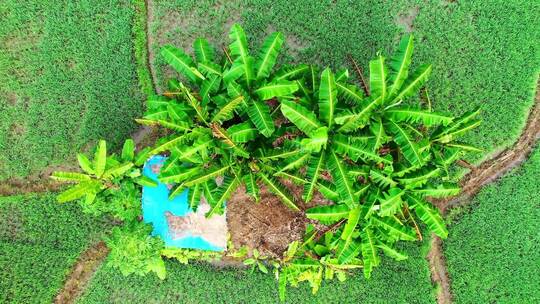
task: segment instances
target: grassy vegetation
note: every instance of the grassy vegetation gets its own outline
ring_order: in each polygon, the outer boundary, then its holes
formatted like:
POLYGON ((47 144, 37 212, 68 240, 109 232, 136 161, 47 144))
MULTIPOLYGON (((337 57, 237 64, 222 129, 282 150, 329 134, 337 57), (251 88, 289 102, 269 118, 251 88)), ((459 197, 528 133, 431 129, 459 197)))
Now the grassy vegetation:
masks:
MULTIPOLYGON (((155 276, 140 277, 136 276, 123 277, 117 270, 106 267, 100 268, 80 302, 85 303, 279 303, 277 287, 277 283, 272 275, 257 273, 251 274, 237 269, 226 269, 218 271, 210 265, 181 265, 177 262, 167 262, 168 278, 162 282, 155 276)), ((426 248, 407 244, 406 251, 410 256, 409 260, 402 262, 396 262, 385 259, 382 266, 374 271, 372 278, 367 282, 360 272, 342 284, 337 281, 325 282, 316 296, 312 296, 308 286, 303 285, 299 288, 288 288, 287 295, 289 303, 305 303, 307 299, 312 303, 380 303, 389 301, 395 303, 434 303, 433 290, 430 281, 427 263, 423 257, 426 248)))
MULTIPOLYGON (((458 114, 481 105, 484 122, 482 126, 467 136, 466 140, 490 152, 509 146, 519 134, 524 124, 527 112, 533 102, 534 92, 540 65, 540 51, 537 42, 540 38, 540 19, 536 18, 540 6, 538 2, 521 0, 503 1, 440 1, 422 2, 411 0, 389 1, 314 1, 304 0, 291 2, 283 0, 273 1, 210 1, 177 0, 173 1, 153 1, 155 18, 151 26, 151 33, 155 38, 153 49, 157 53, 160 45, 169 42, 188 49, 195 37, 204 36, 216 43, 226 45, 228 41, 225 34, 233 23, 240 21, 254 42, 273 30, 281 31, 287 36, 288 56, 304 62, 317 62, 335 67, 347 65, 346 54, 350 52, 366 72, 369 59, 379 50, 389 51, 404 32, 413 31, 417 39, 414 63, 433 63, 434 69, 428 86, 430 96, 436 108, 458 114)), ((162 86, 170 72, 165 69, 162 59, 157 56, 155 61, 159 82, 162 86)), ((471 156, 472 161, 490 156, 479 154, 471 156)))
POLYGON ((74 2, 56 1, 25 1, 9 0, 0 2, 0 17, 2 24, 0 33, 0 180, 11 177, 22 177, 40 170, 47 166, 63 164, 76 151, 93 144, 98 138, 104 138, 118 145, 135 127, 134 118, 139 116, 142 110, 141 97, 137 84, 132 35, 133 7, 129 1, 122 0, 102 1, 86 0, 74 2))
POLYGON ((108 224, 81 213, 77 205, 61 205, 56 202, 53 195, 30 195, 28 196, 4 197, 0 199, 0 270, 0 303, 49 303, 56 294, 73 264, 82 251, 92 242, 96 241, 108 224))
POLYGON ((135 58, 137 65, 137 73, 139 81, 139 85, 142 93, 146 95, 150 95, 155 93, 154 90, 151 73, 148 67, 148 55, 147 24, 147 8, 145 0, 134 0, 133 3, 135 10, 135 16, 133 22, 133 35, 135 58))
POLYGON ((537 148, 529 160, 520 168, 515 170, 500 181, 485 188, 474 200, 470 207, 453 215, 455 221, 450 227, 450 237, 444 244, 448 268, 452 281, 452 290, 457 303, 540 303, 540 297, 540 230, 540 184, 538 180, 540 173, 540 148, 537 148))

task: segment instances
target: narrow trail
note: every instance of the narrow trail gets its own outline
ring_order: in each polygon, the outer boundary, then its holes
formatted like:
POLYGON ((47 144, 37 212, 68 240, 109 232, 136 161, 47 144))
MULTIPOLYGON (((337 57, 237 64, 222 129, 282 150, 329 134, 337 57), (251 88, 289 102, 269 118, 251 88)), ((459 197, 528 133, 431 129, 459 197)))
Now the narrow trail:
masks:
POLYGON ((104 242, 100 242, 90 246, 82 253, 72 268, 62 288, 55 298, 53 303, 58 304, 75 303, 76 299, 82 294, 93 276, 96 270, 107 256, 109 252, 109 250, 104 242))
POLYGON ((462 190, 459 196, 437 201, 435 203, 444 214, 451 208, 464 203, 468 199, 477 194, 483 186, 494 181, 515 167, 519 166, 528 156, 534 148, 535 144, 540 137, 540 81, 538 81, 535 99, 535 103, 529 114, 526 124, 521 134, 515 144, 511 147, 501 152, 491 159, 484 162, 466 175, 460 182, 462 190))
MULTIPOLYGON (((530 112, 525 126, 520 136, 513 146, 503 151, 492 158, 484 162, 472 170, 459 182, 462 189, 461 193, 457 196, 442 200, 434 200, 433 202, 440 210, 443 215, 450 209, 457 206, 466 204, 480 191, 482 187, 494 181, 525 161, 534 148, 536 143, 540 137, 540 79, 537 83, 535 102, 530 112)), ((434 235, 430 250, 427 257, 432 275, 432 281, 439 287, 437 295, 437 304, 447 304, 452 303, 451 280, 448 273, 441 239, 434 235)))

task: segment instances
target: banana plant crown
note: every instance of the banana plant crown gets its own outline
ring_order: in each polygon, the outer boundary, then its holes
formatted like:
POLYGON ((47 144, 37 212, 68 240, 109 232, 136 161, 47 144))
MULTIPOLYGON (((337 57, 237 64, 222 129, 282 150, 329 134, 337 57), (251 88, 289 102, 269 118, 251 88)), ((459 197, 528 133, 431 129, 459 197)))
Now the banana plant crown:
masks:
MULTIPOLYGON (((398 49, 388 64, 382 54, 369 63, 369 92, 363 92, 356 86, 348 82, 349 75, 346 70, 335 74, 328 68, 310 82, 299 83, 300 89, 294 100, 279 98, 281 113, 301 131, 302 135, 294 140, 293 148, 285 152, 291 154, 276 175, 286 176, 304 186, 303 200, 310 201, 317 190, 335 203, 327 206, 317 206, 306 211, 307 217, 328 225, 335 225, 335 231, 316 240, 307 240, 304 246, 310 250, 310 257, 325 257, 328 263, 336 262, 340 265, 362 266, 366 277, 370 276, 373 267, 380 263, 379 251, 398 260, 407 258, 395 249, 395 243, 400 240, 413 241, 422 237, 416 221, 421 220, 430 231, 443 238, 448 234, 441 215, 425 198, 441 198, 457 194, 460 188, 454 184, 440 182, 449 179, 448 167, 466 152, 479 150, 456 141, 459 136, 480 124, 475 118, 479 111, 474 111, 457 118, 412 104, 407 98, 418 94, 431 72, 431 65, 422 65, 409 74, 414 39, 410 35, 403 38, 398 49)), ((324 264, 316 263, 315 269, 311 269, 319 278, 319 268, 324 264)), ((313 258, 308 258, 304 262, 309 264, 313 258)), ((312 76, 318 74, 311 69, 312 76)), ((302 269, 310 269, 303 264, 302 269)))
POLYGON ((148 99, 146 115, 137 122, 148 125, 158 125, 172 130, 172 134, 158 143, 158 145, 145 151, 147 156, 168 151, 170 156, 161 170, 160 181, 167 183, 176 183, 176 188, 170 193, 172 197, 182 192, 186 187, 190 187, 189 204, 195 210, 203 194, 212 207, 207 216, 222 213, 224 203, 240 184, 245 184, 248 193, 258 202, 259 196, 258 182, 262 182, 288 206, 294 210, 299 210, 288 192, 273 175, 275 170, 271 163, 281 156, 265 156, 263 152, 272 150, 274 143, 284 136, 292 125, 278 122, 280 115, 277 103, 277 98, 294 100, 300 79, 306 76, 309 69, 307 65, 289 66, 273 71, 277 58, 284 41, 283 35, 279 32, 270 35, 264 42, 257 55, 253 56, 249 52, 246 35, 238 24, 230 29, 231 44, 221 60, 216 60, 216 50, 204 39, 196 39, 193 45, 195 60, 181 50, 169 45, 164 46, 161 51, 162 57, 198 91, 194 91, 176 79, 169 81, 169 90, 161 96, 152 96, 148 99), (215 179, 223 176, 221 184, 217 186, 215 179))

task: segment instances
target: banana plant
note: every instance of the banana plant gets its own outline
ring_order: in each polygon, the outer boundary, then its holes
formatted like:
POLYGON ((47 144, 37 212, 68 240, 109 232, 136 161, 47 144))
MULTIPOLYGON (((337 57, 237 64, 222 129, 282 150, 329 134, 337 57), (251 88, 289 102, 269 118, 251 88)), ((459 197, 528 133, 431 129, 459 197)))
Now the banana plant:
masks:
POLYGON ((361 257, 365 276, 369 278, 373 267, 380 263, 379 252, 399 260, 407 257, 394 248, 397 241, 413 241, 421 237, 417 219, 425 223, 429 230, 444 239, 448 234, 441 215, 428 201, 428 197, 441 198, 459 193, 458 185, 440 182, 450 165, 467 151, 477 151, 478 149, 455 141, 463 134, 479 125, 480 121, 475 118, 479 111, 474 111, 457 118, 414 105, 408 98, 417 95, 431 72, 431 65, 421 65, 414 73, 409 73, 413 47, 413 37, 409 35, 403 38, 395 54, 388 65, 382 55, 369 62, 371 94, 365 97, 358 87, 348 82, 348 71, 342 71, 335 74, 328 68, 321 72, 319 81, 312 81, 301 84, 307 90, 301 90, 295 99, 279 98, 281 113, 302 132, 302 136, 296 139, 292 149, 283 151, 289 155, 275 175, 286 177, 304 186, 303 200, 310 201, 317 190, 335 203, 331 205, 314 207, 306 211, 307 217, 329 225, 339 223, 338 232, 322 253, 321 244, 312 252, 312 256, 335 258, 339 264, 345 264, 357 257, 361 257))
POLYGON ((107 155, 107 148, 106 141, 100 140, 97 146, 94 157, 91 161, 85 154, 79 153, 77 157, 81 172, 69 172, 57 171, 52 174, 51 178, 58 181, 75 184, 57 196, 58 202, 62 203, 82 199, 81 204, 85 211, 99 215, 103 213, 111 213, 116 217, 122 220, 128 220, 136 218, 140 213, 139 198, 140 190, 134 185, 155 186, 155 181, 141 175, 140 165, 146 160, 144 155, 135 155, 135 146, 133 140, 129 139, 124 143, 121 155, 107 155))
POLYGON ((255 57, 250 54, 245 33, 239 25, 234 25, 230 31, 231 44, 221 59, 217 59, 215 49, 204 39, 195 39, 193 47, 195 54, 194 59, 181 50, 169 45, 163 46, 161 53, 165 60, 188 81, 195 91, 179 80, 169 80, 169 90, 162 96, 149 96, 145 117, 136 121, 148 125, 157 125, 171 130, 171 135, 163 139, 155 146, 145 151, 147 156, 168 152, 170 156, 161 171, 159 178, 162 182, 177 184, 170 194, 171 198, 189 188, 189 205, 195 210, 202 194, 212 207, 207 216, 223 213, 223 204, 239 186, 244 184, 248 192, 255 200, 259 200, 259 183, 263 183, 289 207, 295 210, 299 210, 288 192, 273 175, 275 168, 267 163, 260 163, 255 151, 271 149, 274 141, 286 132, 287 126, 276 126, 272 116, 279 112, 273 102, 276 98, 293 98, 293 94, 298 90, 297 79, 305 76, 308 66, 286 67, 274 72, 274 67, 285 37, 280 33, 270 34, 255 57), (219 186, 215 181, 217 177, 224 178, 219 186))

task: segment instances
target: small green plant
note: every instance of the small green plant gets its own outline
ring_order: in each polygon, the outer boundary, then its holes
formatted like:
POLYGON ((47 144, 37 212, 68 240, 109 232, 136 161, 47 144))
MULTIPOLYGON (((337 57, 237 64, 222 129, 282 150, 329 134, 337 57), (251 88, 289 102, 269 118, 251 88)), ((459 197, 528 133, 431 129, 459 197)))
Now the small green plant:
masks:
POLYGON ((92 162, 85 154, 78 154, 77 157, 81 170, 85 173, 56 171, 50 176, 56 180, 76 184, 56 197, 60 203, 81 199, 80 202, 84 210, 95 215, 110 214, 121 220, 135 220, 140 214, 140 188, 136 185, 144 185, 153 186, 157 184, 152 180, 141 175, 141 170, 135 166, 147 160, 139 155, 135 157, 133 140, 129 139, 125 141, 120 157, 114 154, 107 156, 106 142, 101 140, 97 147, 92 162))
POLYGON ((210 262, 218 260, 222 258, 222 253, 218 252, 202 250, 187 249, 170 247, 167 247, 161 250, 161 255, 168 258, 174 258, 182 264, 189 264, 189 262, 193 260, 198 261, 205 261, 210 262))
POLYGON ((252 256, 248 258, 243 261, 243 264, 247 266, 251 266, 251 270, 252 274, 256 269, 264 273, 268 273, 268 269, 265 264, 265 261, 269 258, 265 256, 261 256, 258 250, 257 249, 253 249, 252 254, 252 256))
POLYGON ((108 260, 108 264, 119 269, 123 275, 135 274, 140 275, 144 275, 150 272, 154 272, 161 279, 166 278, 166 271, 164 262, 161 256, 162 251, 164 248, 164 242, 160 238, 151 236, 152 226, 138 221, 132 221, 121 227, 117 227, 113 228, 112 235, 106 239, 106 245, 111 249, 108 260))

